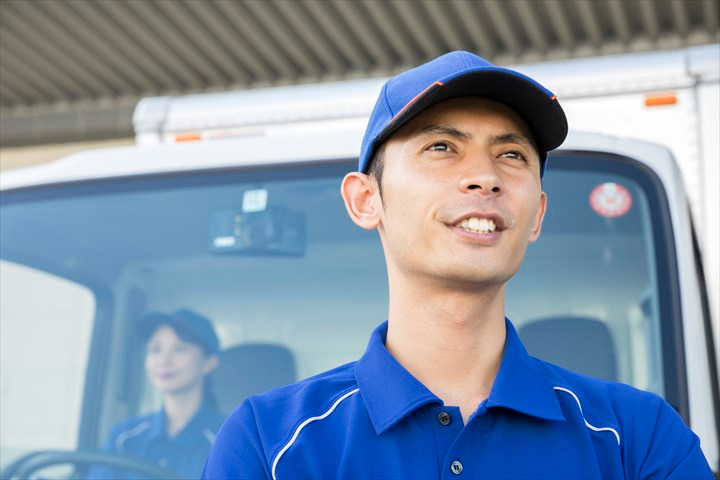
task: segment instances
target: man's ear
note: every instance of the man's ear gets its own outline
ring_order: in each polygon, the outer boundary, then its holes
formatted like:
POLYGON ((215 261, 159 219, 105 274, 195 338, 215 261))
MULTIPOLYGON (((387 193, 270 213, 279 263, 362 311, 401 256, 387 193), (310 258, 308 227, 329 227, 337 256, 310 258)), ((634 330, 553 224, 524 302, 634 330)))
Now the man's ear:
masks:
POLYGON ((345 177, 341 186, 341 193, 348 213, 353 222, 362 228, 370 230, 377 228, 380 222, 380 214, 377 204, 376 196, 379 196, 377 181, 372 176, 358 172, 350 172, 345 177))
POLYGON ((547 196, 544 190, 541 194, 540 200, 537 212, 535 215, 531 229, 529 241, 531 243, 535 242, 539 237, 541 232, 547 205, 547 196))

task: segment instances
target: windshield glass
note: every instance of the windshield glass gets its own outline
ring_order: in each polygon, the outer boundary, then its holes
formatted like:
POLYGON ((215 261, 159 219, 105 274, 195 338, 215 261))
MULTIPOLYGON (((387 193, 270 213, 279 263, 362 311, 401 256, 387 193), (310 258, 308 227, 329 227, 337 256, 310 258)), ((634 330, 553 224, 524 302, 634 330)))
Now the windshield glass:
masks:
MULTIPOLYGON (((661 254, 668 240, 660 231, 662 202, 655 200, 657 194, 646 177, 635 169, 590 158, 558 158, 553 161, 553 168, 544 181, 544 189, 548 195, 548 210, 539 240, 529 246, 524 264, 508 285, 506 302, 508 315, 514 322, 530 354, 570 369, 596 377, 630 384, 665 396, 663 357, 661 342, 662 324, 659 300, 660 282, 666 288, 668 260, 661 254)), ((667 302, 664 306, 666 316, 671 307, 667 302)))
MULTIPOLYGON (((213 407, 223 416, 247 396, 316 374, 360 357, 372 330, 387 318, 387 284, 384 260, 377 233, 362 230, 349 220, 339 193, 339 183, 354 161, 328 165, 258 169, 88 183, 3 194, 0 236, 2 247, 2 399, 2 457, 5 465, 19 454, 49 447, 93 449, 117 443, 118 430, 124 442, 145 423, 126 424, 127 419, 142 418, 152 426, 154 412, 160 412, 173 372, 152 373, 148 340, 148 313, 189 309, 208 320, 219 339, 219 365, 208 375, 213 407), (6 387, 16 382, 41 386, 44 398, 74 391, 71 402, 79 418, 54 410, 43 413, 55 417, 57 443, 44 442, 45 434, 19 435, 6 428, 8 417, 21 426, 37 421, 39 408, 31 400, 33 390, 6 387), (74 303, 72 307, 48 316, 54 294, 74 303), (58 356, 69 349, 75 354, 62 375, 52 373, 59 367, 58 356), (47 277, 65 279, 70 293, 60 293, 47 277), (5 348, 5 344, 37 348, 33 354, 5 348), (35 308, 5 307, 8 298, 35 308), (37 277, 18 281, 29 270, 37 277), (27 336, 31 327, 43 341, 27 336)), ((543 184, 549 196, 549 211, 540 241, 530 247, 525 263, 508 288, 507 312, 532 354, 582 372, 620 381, 666 395, 662 341, 668 309, 659 299, 668 278, 657 235, 663 219, 656 206, 662 203, 640 170, 591 159, 557 158, 543 184)), ((152 463, 171 467, 163 457, 152 463)))

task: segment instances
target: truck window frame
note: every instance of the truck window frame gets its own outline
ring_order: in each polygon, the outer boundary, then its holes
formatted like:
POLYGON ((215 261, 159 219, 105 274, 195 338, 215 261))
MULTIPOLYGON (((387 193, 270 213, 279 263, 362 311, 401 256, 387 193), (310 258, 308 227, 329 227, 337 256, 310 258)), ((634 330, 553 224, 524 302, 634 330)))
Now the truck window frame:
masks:
POLYGON ((658 300, 659 301, 661 349, 663 356, 664 399, 677 411, 687 424, 690 424, 690 417, 684 342, 684 331, 682 321, 682 305, 680 295, 679 268, 677 262, 675 237, 672 227, 671 213, 666 190, 657 174, 646 164, 630 157, 606 152, 571 150, 563 150, 549 154, 546 176, 556 169, 595 172, 605 172, 625 177, 637 183, 647 196, 648 203, 654 207, 650 209, 650 216, 655 242, 655 261, 657 272, 658 300))

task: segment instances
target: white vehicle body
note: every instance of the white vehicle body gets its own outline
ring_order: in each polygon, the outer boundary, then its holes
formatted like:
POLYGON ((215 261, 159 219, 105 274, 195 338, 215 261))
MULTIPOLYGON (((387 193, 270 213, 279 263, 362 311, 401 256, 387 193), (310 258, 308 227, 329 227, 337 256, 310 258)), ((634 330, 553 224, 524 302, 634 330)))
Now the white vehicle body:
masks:
MULTIPOLYGON (((672 249, 667 286, 676 301, 663 317, 663 341, 645 338, 647 326, 639 306, 661 310, 662 294, 652 274, 646 299, 636 294, 636 305, 620 314, 633 318, 616 322, 628 338, 618 343, 619 380, 660 393, 671 390, 678 409, 701 440, 704 453, 714 471, 720 468, 718 384, 720 321, 718 313, 720 233, 718 207, 720 150, 717 133, 720 129, 720 47, 716 45, 680 51, 560 62, 513 67, 541 81, 558 95, 572 127, 567 142, 549 159, 561 165, 569 158, 591 158, 594 163, 614 162, 647 172, 649 180, 662 194, 664 231, 639 225, 639 230, 655 233, 651 240, 672 249), (673 374, 654 381, 653 360, 661 360, 670 348, 673 374), (702 262, 693 242, 693 225, 697 226, 702 262)), ((361 80, 340 83, 142 100, 135 113, 138 146, 78 153, 49 164, 2 174, 0 188, 10 207, 13 196, 70 188, 82 188, 174 177, 181 178, 264 168, 277 173, 303 165, 312 168, 342 160, 349 164, 357 157, 366 121, 383 81, 361 80)), ((88 448, 122 415, 136 412, 134 404, 120 401, 107 394, 126 370, 112 371, 122 361, 112 357, 97 362, 109 369, 97 391, 100 399, 88 401, 88 386, 83 391, 82 380, 96 377, 70 364, 56 376, 72 378, 77 391, 55 405, 58 411, 71 411, 56 428, 58 441, 38 445, 36 432, 15 418, 31 417, 38 407, 24 397, 25 366, 19 366, 12 345, 3 343, 1 368, 3 373, 0 424, 9 425, 0 435, 0 448, 22 452, 52 448, 88 448), (78 395, 101 411, 97 419, 86 421, 78 395)), ((150 269, 163 270, 165 278, 180 277, 184 269, 197 263, 170 265, 167 261, 137 262, 122 271, 108 291, 119 299, 144 286, 152 308, 177 308, 177 301, 202 288, 210 289, 191 276, 168 291, 141 278, 150 269)), ((23 256, 13 257, 8 248, 9 262, 3 253, 2 274, 14 280, 12 291, 2 283, 3 341, 18 342, 5 333, 23 330, 21 325, 9 323, 11 315, 19 318, 37 293, 13 273, 23 256)), ((227 334, 229 344, 249 340, 274 340, 273 333, 252 325, 234 331, 228 312, 220 308, 222 285, 196 305, 219 319, 219 332, 227 334)), ((122 351, 121 337, 127 328, 115 323, 107 327, 100 346, 87 347, 86 357, 104 351, 122 351)), ((575 304, 573 312, 611 320, 616 313, 589 304, 585 310, 575 304)), ((340 308, 354 319, 352 302, 329 299, 325 309, 340 308)), ((71 307, 67 313, 52 311, 53 322, 75 325, 71 307)), ((299 362, 301 376, 316 372, 321 362, 308 361, 306 366, 299 362)), ((325 355, 333 361, 345 358, 341 342, 325 355)), ((61 343, 76 334, 72 329, 60 330, 54 340, 61 343)), ((74 269, 77 259, 67 257, 63 268, 74 269)), ((522 320, 527 314, 520 308, 508 315, 522 320)), ((550 278, 561 290, 568 279, 550 278)), ((32 328, 44 328, 39 312, 32 328)), ((665 268, 648 259, 649 270, 665 268)), ((132 307, 119 305, 121 317, 132 307)), ((220 278, 224 270, 215 270, 212 278, 220 278)), ((636 196, 637 204, 653 203, 636 196)), ((381 300, 375 313, 383 315, 381 300)), ((226 265, 238 259, 225 256, 226 265)), ((611 278, 604 285, 612 292, 611 278)), ((611 254, 601 265, 612 263, 611 254)), ((266 187, 251 187, 250 193, 266 187)), ((261 315, 265 307, 254 308, 261 315)))
MULTIPOLYGON (((716 338, 720 338, 720 251, 720 189, 717 182, 720 177, 720 107, 720 44, 677 51, 603 57, 515 66, 511 67, 549 86, 558 97, 566 113, 571 130, 590 132, 657 143, 670 149, 680 168, 700 236, 704 257, 716 338)), ((321 85, 193 96, 178 98, 163 97, 149 98, 140 103, 134 115, 137 143, 141 145, 164 144, 197 139, 207 140, 240 136, 271 135, 290 129, 295 131, 342 128, 342 121, 364 126, 383 80, 347 82, 337 89, 321 85)))

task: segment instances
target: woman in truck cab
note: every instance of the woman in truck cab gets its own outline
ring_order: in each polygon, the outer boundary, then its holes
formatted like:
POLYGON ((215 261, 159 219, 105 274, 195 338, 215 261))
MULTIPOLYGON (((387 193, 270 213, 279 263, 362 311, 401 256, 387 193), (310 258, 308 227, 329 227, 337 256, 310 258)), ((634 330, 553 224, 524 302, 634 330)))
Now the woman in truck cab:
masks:
MULTIPOLYGON (((171 314, 159 313, 149 315, 142 324, 142 332, 146 340, 145 369, 150 382, 162 395, 162 409, 151 414, 128 419, 115 426, 101 449, 106 452, 129 456, 173 471, 182 477, 199 478, 206 458, 216 434, 224 418, 217 410, 209 385, 210 374, 218 364, 219 342, 211 323, 208 319, 188 309, 181 309, 171 314)), ((89 473, 88 478, 136 478, 130 470, 122 471, 117 469, 94 467, 89 473)))

